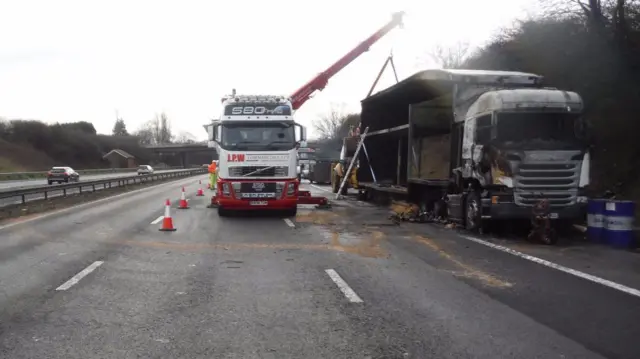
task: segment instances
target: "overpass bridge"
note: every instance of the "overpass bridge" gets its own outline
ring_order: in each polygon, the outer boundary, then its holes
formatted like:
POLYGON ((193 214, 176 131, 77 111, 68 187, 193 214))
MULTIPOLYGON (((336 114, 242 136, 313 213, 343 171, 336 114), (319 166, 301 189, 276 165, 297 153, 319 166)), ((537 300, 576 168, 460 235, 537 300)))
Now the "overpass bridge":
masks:
POLYGON ((181 165, 187 167, 192 164, 198 164, 209 163, 211 160, 218 159, 216 151, 208 146, 207 140, 202 142, 188 143, 171 143, 167 144, 145 145, 141 146, 160 156, 164 156, 168 155, 179 156, 181 163, 181 165))

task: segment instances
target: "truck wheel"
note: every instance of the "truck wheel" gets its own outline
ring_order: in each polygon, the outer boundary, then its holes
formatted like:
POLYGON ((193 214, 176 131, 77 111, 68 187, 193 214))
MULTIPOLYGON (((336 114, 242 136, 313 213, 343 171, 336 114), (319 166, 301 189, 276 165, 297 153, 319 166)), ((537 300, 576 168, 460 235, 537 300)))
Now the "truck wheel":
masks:
POLYGON ((229 215, 229 211, 226 209, 220 206, 218 208, 218 213, 219 217, 228 217, 229 215))
POLYGON ((297 213, 297 207, 298 206, 294 207, 285 211, 285 216, 288 217, 296 217, 297 213))
POLYGON ((474 191, 468 193, 465 200, 465 228, 472 232, 479 232, 483 226, 482 222, 481 203, 480 193, 478 191, 474 191))

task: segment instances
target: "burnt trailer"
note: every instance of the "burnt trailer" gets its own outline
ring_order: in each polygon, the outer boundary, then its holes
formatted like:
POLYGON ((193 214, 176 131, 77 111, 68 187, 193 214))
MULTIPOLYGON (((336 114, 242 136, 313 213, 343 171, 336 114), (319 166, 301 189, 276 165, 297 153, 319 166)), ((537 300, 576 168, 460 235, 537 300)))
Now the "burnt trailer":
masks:
POLYGON ((358 175, 366 197, 371 198, 377 192, 403 193, 407 200, 419 204, 423 213, 438 210, 438 204, 446 204, 448 218, 464 223, 469 230, 478 230, 489 220, 531 218, 533 207, 545 202, 549 218, 572 220, 584 217, 586 199, 584 192, 589 184, 589 154, 582 116, 583 103, 577 93, 541 86, 542 76, 519 72, 464 70, 427 70, 418 73, 362 101, 361 126, 370 128, 365 143, 370 163, 362 151, 359 156, 360 163, 369 165, 372 171, 359 171, 358 175))

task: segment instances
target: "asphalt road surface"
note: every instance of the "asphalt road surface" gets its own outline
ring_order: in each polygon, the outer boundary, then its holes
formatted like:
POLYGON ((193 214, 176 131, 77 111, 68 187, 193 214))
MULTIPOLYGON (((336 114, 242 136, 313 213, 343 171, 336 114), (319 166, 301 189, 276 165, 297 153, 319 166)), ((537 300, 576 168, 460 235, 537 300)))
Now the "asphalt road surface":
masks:
MULTIPOLYGON (((393 358, 640 358, 640 298, 627 292, 573 275, 473 241, 461 233, 425 224, 389 225, 386 210, 354 202, 339 203, 331 210, 301 209, 296 218, 261 216, 219 218, 216 210, 207 208, 208 197, 195 197, 200 176, 183 179, 39 217, 0 225, 0 356, 4 358, 393 358), (165 198, 171 198, 175 232, 158 232, 165 198), (186 185, 190 209, 176 209, 181 187, 186 185)), ((619 273, 610 269, 608 280, 616 279, 619 273)))
MULTIPOLYGON (((46 178, 40 178, 40 179, 0 181, 0 190, 19 189, 23 188, 38 187, 48 185, 46 178)), ((124 177, 133 176, 138 173, 134 171, 135 172, 117 173, 102 174, 90 175, 80 175, 80 181, 92 181, 104 179, 124 177)), ((156 170, 155 173, 171 172, 177 170, 156 170)), ((53 186, 57 185, 57 182, 51 185, 53 186)))

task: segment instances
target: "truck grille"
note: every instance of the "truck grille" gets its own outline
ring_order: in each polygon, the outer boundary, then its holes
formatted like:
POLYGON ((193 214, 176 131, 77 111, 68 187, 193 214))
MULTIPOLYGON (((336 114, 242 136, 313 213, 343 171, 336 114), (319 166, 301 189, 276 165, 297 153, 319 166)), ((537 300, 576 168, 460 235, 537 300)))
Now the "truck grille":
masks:
POLYGON ((286 177, 289 175, 288 166, 236 166, 229 168, 229 173, 230 177, 250 177, 248 178, 257 177, 286 177))
POLYGON ((515 179, 515 204, 522 206, 532 206, 538 201, 543 198, 548 199, 551 207, 561 207, 573 205, 576 201, 580 172, 580 161, 568 161, 560 163, 556 162, 546 163, 542 162, 528 163, 520 163, 515 179))

